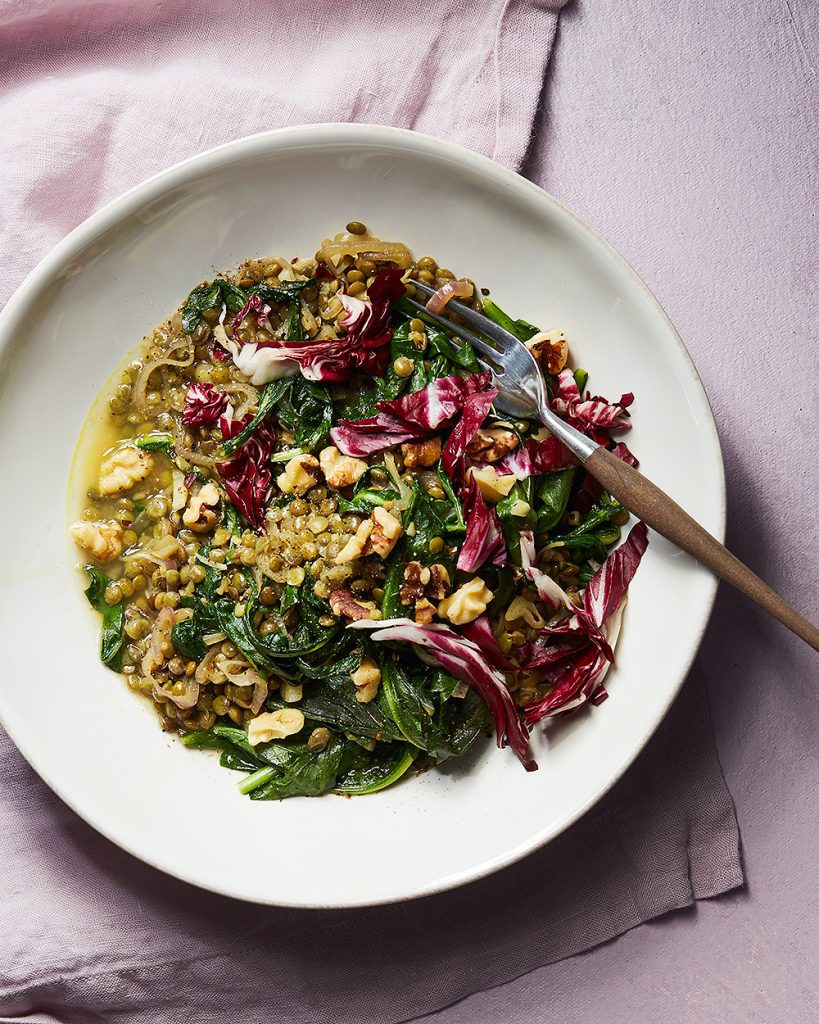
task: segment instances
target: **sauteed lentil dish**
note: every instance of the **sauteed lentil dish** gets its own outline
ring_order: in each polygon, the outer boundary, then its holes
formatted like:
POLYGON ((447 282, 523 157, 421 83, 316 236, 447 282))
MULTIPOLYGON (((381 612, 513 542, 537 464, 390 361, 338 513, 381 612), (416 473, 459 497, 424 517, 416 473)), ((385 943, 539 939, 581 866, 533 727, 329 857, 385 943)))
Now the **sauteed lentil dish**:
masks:
POLYGON ((529 731, 537 722, 606 699, 603 682, 620 629, 628 585, 646 548, 646 529, 638 522, 618 547, 629 513, 597 485, 541 425, 496 415, 492 382, 452 317, 447 331, 406 303, 419 279, 437 288, 427 307, 440 316, 453 296, 480 309, 527 344, 543 369, 554 410, 632 465, 635 457, 611 433, 628 429, 631 394, 613 403, 587 392, 587 372, 569 367, 569 342, 553 324, 544 329, 509 316, 481 289, 426 256, 416 259, 404 243, 382 241, 353 221, 308 259, 257 258, 194 288, 179 310, 138 345, 107 397, 108 446, 90 480, 83 480, 84 510, 70 533, 83 554, 88 599, 102 617, 101 660, 155 707, 160 723, 190 747, 216 749, 224 766, 241 773, 240 790, 255 799, 376 792, 410 773, 462 755, 493 723, 499 746, 510 746, 527 770, 537 768, 529 752, 529 731))

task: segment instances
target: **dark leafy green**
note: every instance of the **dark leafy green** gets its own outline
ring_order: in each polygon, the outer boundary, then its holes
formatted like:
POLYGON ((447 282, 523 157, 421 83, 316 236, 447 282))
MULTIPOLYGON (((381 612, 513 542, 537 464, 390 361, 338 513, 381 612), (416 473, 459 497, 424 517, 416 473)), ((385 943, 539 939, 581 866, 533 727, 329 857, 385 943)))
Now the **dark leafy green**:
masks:
POLYGON ((569 532, 553 535, 551 539, 553 543, 560 543, 570 550, 577 550, 598 561, 603 561, 606 556, 606 549, 620 538, 620 529, 610 522, 625 509, 617 500, 607 494, 603 494, 600 500, 593 505, 581 523, 569 532))
POLYGON ((291 633, 282 626, 278 631, 262 636, 253 625, 254 614, 260 608, 255 580, 250 572, 245 571, 245 577, 248 582, 244 614, 236 617, 233 599, 222 597, 213 600, 212 605, 219 628, 258 669, 282 671, 282 662, 314 654, 325 649, 340 631, 341 626, 324 627, 319 624, 319 618, 329 612, 327 604, 316 597, 310 579, 305 580, 300 590, 299 623, 291 633))
POLYGON ((418 756, 418 751, 401 744, 393 746, 382 747, 371 753, 349 745, 342 760, 339 780, 334 791, 346 795, 361 795, 373 793, 390 786, 406 773, 418 756))
POLYGON ((542 535, 555 527, 561 520, 567 507, 576 473, 576 467, 547 473, 536 479, 535 488, 535 506, 536 518, 535 529, 537 534, 542 535))
POLYGON ((490 299, 486 298, 482 303, 484 314, 491 320, 511 333, 521 341, 525 342, 538 332, 538 328, 522 319, 514 320, 490 299))
POLYGON ((171 639, 176 650, 182 657, 199 661, 207 654, 207 646, 204 641, 204 636, 220 629, 213 607, 215 593, 220 581, 219 573, 210 566, 202 564, 206 575, 196 588, 194 595, 181 597, 180 605, 194 610, 190 618, 174 623, 171 629, 171 639))
POLYGON ((258 284, 248 289, 247 296, 258 295, 266 304, 289 305, 295 299, 300 298, 304 290, 316 284, 314 279, 303 281, 283 282, 276 286, 265 283, 258 284))
POLYGON ((222 448, 225 455, 230 455, 238 448, 247 441, 258 428, 267 418, 278 403, 291 386, 291 378, 283 378, 272 381, 265 386, 261 394, 257 412, 243 429, 232 438, 224 442, 222 448))
POLYGON ((167 433, 152 433, 134 440, 135 446, 141 450, 154 453, 159 452, 172 459, 174 455, 173 442, 173 437, 167 433))
POLYGON ((122 649, 124 645, 124 607, 122 603, 108 605, 105 601, 105 591, 111 581, 107 575, 91 564, 83 567, 91 580, 84 593, 92 607, 103 616, 100 643, 100 659, 108 667, 116 672, 120 672, 122 659, 122 649))
POLYGON ((210 284, 203 285, 193 290, 188 297, 182 311, 182 323, 186 334, 192 334, 197 328, 201 314, 206 310, 219 308, 224 304, 229 311, 233 313, 239 312, 247 301, 248 293, 232 283, 222 278, 218 278, 210 284))
POLYGON ((382 708, 397 725, 401 734, 408 742, 421 749, 429 749, 430 741, 430 733, 435 707, 417 683, 390 652, 381 659, 381 683, 378 700, 382 708))
POLYGON ((258 800, 280 799, 296 796, 317 796, 334 788, 345 744, 339 737, 332 737, 324 750, 316 754, 306 754, 294 759, 288 768, 279 776, 271 778, 268 782, 251 792, 251 799, 258 800))
POLYGON ((531 477, 517 482, 506 497, 501 499, 496 506, 496 510, 504 536, 510 560, 515 565, 521 565, 520 544, 520 534, 521 530, 534 528, 536 516, 533 506, 534 500, 534 482, 531 477), (519 501, 528 505, 528 510, 523 517, 514 513, 520 509, 519 501))
POLYGON ((399 498, 398 492, 390 489, 382 489, 367 488, 355 494, 350 501, 341 496, 338 497, 338 510, 340 515, 352 514, 369 515, 376 506, 383 506, 386 502, 395 501, 399 498))
POLYGON ((436 562, 446 565, 450 570, 449 559, 447 552, 433 552, 429 547, 435 538, 443 539, 447 530, 446 515, 449 509, 446 503, 437 501, 432 498, 420 481, 416 481, 405 517, 405 522, 414 524, 414 532, 412 536, 407 535, 405 548, 407 559, 418 561, 425 565, 436 562))
POLYGON ((294 436, 296 445, 304 451, 312 451, 324 445, 333 421, 333 412, 332 399, 325 385, 297 376, 286 379, 289 386, 285 388, 276 408, 276 417, 294 436))

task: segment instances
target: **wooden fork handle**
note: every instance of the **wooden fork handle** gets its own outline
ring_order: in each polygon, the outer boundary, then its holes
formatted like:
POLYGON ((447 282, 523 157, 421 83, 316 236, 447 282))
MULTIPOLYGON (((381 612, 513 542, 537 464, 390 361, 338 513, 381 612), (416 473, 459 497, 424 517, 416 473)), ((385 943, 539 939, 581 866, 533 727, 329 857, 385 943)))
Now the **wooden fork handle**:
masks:
POLYGON ((640 473, 620 460, 603 448, 597 448, 587 459, 585 467, 606 489, 635 515, 745 595, 815 649, 819 651, 819 629, 803 617, 778 594, 713 537, 663 491, 640 473))

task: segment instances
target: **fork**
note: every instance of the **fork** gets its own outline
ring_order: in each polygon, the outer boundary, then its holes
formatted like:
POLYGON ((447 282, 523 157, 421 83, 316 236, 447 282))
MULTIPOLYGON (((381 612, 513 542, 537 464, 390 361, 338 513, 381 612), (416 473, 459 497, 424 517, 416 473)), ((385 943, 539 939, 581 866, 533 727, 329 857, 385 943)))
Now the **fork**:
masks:
MULTIPOLYGON (((531 418, 534 414, 608 492, 638 518, 745 595, 816 650, 819 650, 819 629, 802 616, 777 593, 709 533, 667 494, 643 475, 559 417, 550 407, 542 373, 532 354, 520 340, 490 319, 455 299, 448 301, 447 308, 480 334, 428 310, 424 304, 406 295, 405 301, 454 337, 468 340, 479 355, 478 362, 491 372, 499 393, 494 404, 497 410, 514 418, 531 418)), ((413 280, 411 285, 423 295, 432 296, 435 290, 427 284, 413 280)))

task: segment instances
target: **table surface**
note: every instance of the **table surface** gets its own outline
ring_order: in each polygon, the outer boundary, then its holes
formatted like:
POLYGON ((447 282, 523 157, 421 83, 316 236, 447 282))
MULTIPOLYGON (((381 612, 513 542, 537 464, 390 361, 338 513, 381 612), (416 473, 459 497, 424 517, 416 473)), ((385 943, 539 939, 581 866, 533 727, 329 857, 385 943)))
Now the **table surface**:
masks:
MULTIPOLYGON (((817 403, 816 313, 817 59, 819 20, 809 0, 661 3, 632 0, 580 0, 564 10, 537 133, 525 172, 583 216, 628 258, 662 302, 694 358, 713 406, 723 445, 729 494, 729 546, 817 622, 817 403)), ((746 889, 642 926, 605 945, 461 1002, 428 1018, 435 1024, 538 1021, 563 1022, 799 1022, 819 1019, 819 902, 815 866, 819 784, 817 656, 723 585, 701 653, 720 756, 739 815, 748 883, 746 889)))

